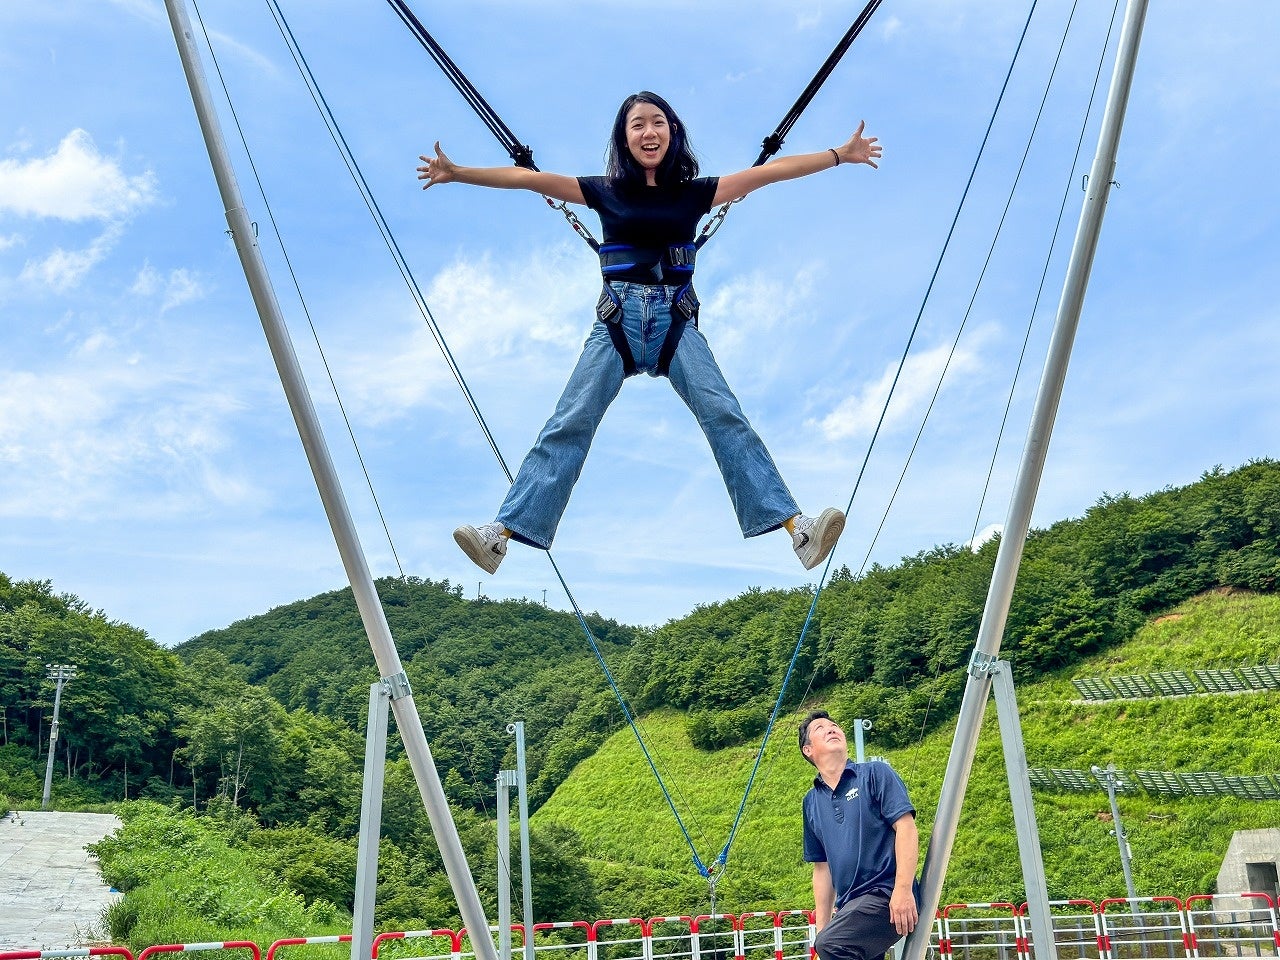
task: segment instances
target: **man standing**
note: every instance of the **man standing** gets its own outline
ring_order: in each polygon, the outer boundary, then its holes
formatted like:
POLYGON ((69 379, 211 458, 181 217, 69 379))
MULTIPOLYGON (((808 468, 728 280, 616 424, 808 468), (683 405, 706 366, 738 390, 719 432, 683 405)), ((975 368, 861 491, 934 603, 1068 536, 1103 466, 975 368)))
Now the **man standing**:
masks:
POLYGON ((816 934, 814 948, 821 960, 879 960, 894 943, 914 929, 918 920, 916 869, 920 851, 914 808, 901 778, 884 762, 851 763, 844 731, 823 711, 813 711, 798 728, 801 753, 819 772, 803 801, 804 860, 812 863, 816 934))

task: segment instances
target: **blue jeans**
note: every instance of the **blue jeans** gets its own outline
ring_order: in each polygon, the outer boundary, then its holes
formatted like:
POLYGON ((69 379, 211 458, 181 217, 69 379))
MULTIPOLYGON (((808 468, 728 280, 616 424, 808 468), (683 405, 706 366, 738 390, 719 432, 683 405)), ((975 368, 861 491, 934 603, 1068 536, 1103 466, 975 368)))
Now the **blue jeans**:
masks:
MULTIPOLYGON (((623 384, 623 366, 603 321, 596 320, 575 368, 550 419, 525 458, 496 518, 522 543, 548 550, 583 466, 597 427, 623 384)), ((690 323, 685 328, 668 374, 672 386, 698 420, 718 464, 745 538, 776 529, 800 512, 757 432, 752 428, 724 378, 703 335, 690 323)), ((611 282, 622 303, 621 322, 639 371, 655 376, 658 357, 672 319, 672 296, 677 287, 611 282)))

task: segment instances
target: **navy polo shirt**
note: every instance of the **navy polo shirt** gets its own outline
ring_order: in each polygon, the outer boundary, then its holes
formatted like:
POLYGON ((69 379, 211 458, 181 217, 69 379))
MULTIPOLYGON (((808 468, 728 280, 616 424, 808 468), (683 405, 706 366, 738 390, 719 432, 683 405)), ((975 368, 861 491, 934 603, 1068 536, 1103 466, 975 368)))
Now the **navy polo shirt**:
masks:
POLYGON ((882 761, 872 761, 859 764, 849 760, 834 791, 818 776, 803 802, 804 838, 804 860, 811 863, 828 862, 838 909, 855 898, 874 891, 891 894, 896 876, 895 835, 892 824, 905 814, 915 813, 902 780, 888 764, 882 761))

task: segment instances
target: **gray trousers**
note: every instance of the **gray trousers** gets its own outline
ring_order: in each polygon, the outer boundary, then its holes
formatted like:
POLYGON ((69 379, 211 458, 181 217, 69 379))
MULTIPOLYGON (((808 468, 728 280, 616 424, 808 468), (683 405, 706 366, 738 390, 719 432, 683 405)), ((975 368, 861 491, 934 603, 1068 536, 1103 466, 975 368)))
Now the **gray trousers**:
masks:
POLYGON ((878 960, 901 938, 890 919, 888 894, 873 892, 856 898, 843 905, 817 935, 813 945, 815 951, 822 960, 878 960))

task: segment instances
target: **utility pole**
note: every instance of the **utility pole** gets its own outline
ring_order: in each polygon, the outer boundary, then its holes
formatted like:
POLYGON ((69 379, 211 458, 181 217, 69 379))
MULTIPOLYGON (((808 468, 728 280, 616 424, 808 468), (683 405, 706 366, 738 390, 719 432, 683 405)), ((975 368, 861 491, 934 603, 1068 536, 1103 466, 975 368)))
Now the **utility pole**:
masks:
POLYGON ((56 682, 55 702, 51 726, 41 809, 47 810, 50 802, 52 778, 59 724, 60 701, 64 684, 76 676, 77 666, 65 664, 46 664, 47 678, 56 682))
POLYGON ((524 945, 523 960, 534 960, 531 858, 527 788, 527 772, 523 720, 507 724, 507 732, 515 736, 517 752, 516 784, 518 788, 519 829, 520 833, 524 945))
POLYGON ((1109 799, 1120 857, 1122 870, 1125 882, 1131 910, 1136 909, 1134 905, 1138 898, 1132 874, 1131 861, 1128 839, 1123 824, 1117 802, 1117 788, 1119 784, 1118 769, 1110 763, 1105 769, 1095 765, 1091 767, 1091 773, 1106 789, 1109 799))

